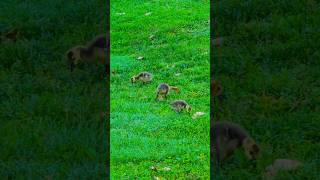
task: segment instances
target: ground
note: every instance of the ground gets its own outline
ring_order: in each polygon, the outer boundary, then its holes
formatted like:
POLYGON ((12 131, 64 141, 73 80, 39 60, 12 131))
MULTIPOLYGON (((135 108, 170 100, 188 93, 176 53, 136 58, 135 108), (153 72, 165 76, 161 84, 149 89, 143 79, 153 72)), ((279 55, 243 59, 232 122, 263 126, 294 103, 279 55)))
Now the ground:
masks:
POLYGON ((135 0, 131 1, 111 1, 111 69, 113 73, 111 77, 111 179, 118 179, 129 178, 148 179, 155 177, 170 179, 200 178, 201 179, 209 179, 209 135, 210 89, 209 32, 209 0, 195 1, 142 1, 135 0), (186 112, 178 114, 170 109, 169 103, 176 99, 182 99, 188 102, 193 108, 192 114, 196 112, 204 112, 205 115, 195 120, 186 112), (173 92, 169 94, 168 101, 155 102, 156 94, 156 87, 163 82, 179 87, 182 91, 178 93, 173 92), (142 71, 147 71, 155 75, 152 83, 144 85, 138 83, 131 85, 130 77, 142 71), (158 171, 150 170, 153 165, 158 171), (136 59, 143 56, 142 60, 136 59))
POLYGON ((78 68, 72 75, 68 70, 64 58, 65 52, 71 47, 78 44, 84 44, 95 36, 106 32, 106 4, 105 0, 73 1, 51 0, 41 1, 1 0, 0 5, 0 32, 4 32, 14 27, 20 28, 20 34, 16 43, 5 42, 0 44, 0 148, 0 179, 65 179, 69 178, 74 179, 84 178, 91 179, 106 178, 105 164, 106 156, 106 133, 100 120, 100 113, 106 109, 106 82, 98 71, 94 71, 94 67, 88 67, 78 68))
POLYGON ((305 164, 302 169, 292 172, 280 173, 277 179, 320 179, 319 173, 320 121, 319 111, 320 99, 320 92, 319 71, 320 67, 319 36, 320 19, 319 2, 315 1, 289 1, 283 0, 279 1, 267 0, 246 1, 230 0, 216 0, 213 9, 215 26, 213 38, 223 37, 225 41, 221 47, 216 47, 213 55, 214 67, 213 72, 214 77, 221 82, 225 90, 222 104, 216 104, 214 111, 216 120, 229 120, 240 124, 246 128, 257 141, 261 148, 261 154, 256 167, 249 166, 241 151, 237 151, 236 155, 230 158, 227 164, 222 169, 215 165, 213 168, 216 179, 259 179, 265 167, 278 158, 298 159, 305 164))

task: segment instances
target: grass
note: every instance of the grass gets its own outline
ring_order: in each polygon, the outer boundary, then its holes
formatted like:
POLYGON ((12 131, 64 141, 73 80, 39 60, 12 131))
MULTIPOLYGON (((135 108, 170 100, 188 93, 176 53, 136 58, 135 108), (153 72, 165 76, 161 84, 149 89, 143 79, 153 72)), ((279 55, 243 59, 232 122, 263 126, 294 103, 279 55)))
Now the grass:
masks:
POLYGON ((100 113, 106 109, 106 81, 100 78, 98 71, 92 71, 92 68, 79 68, 71 75, 64 61, 64 53, 71 47, 77 44, 83 44, 98 34, 106 32, 106 4, 105 0, 73 1, 51 0, 41 1, 1 0, 0 5, 0 31, 3 32, 13 27, 19 27, 22 31, 16 43, 0 43, 0 100, 0 179, 10 178, 15 179, 44 179, 48 178, 57 179, 75 179, 84 178, 89 179, 106 178, 105 164, 106 154, 106 133, 100 121, 100 113))
POLYGON ((115 72, 111 77, 111 179, 118 179, 149 179, 153 177, 172 179, 200 178, 209 179, 209 103, 209 66, 209 0, 193 1, 143 1, 139 0, 127 1, 119 1, 113 0, 111 4, 111 70, 115 72), (170 109, 169 103, 176 99, 185 99, 193 108, 193 113, 199 111, 207 113, 197 120, 193 120, 187 113, 178 114, 170 109), (181 88, 181 94, 173 92, 168 96, 168 101, 160 102, 155 102, 156 88, 162 81, 181 88), (131 86, 130 77, 142 71, 148 71, 154 75, 153 83, 143 86, 137 83, 131 86), (157 172, 150 169, 153 165, 157 168, 157 172), (136 59, 140 56, 144 57, 143 61, 136 59), (162 170, 166 167, 170 167, 170 171, 162 170), (148 38, 154 34, 154 41, 148 38), (144 15, 151 12, 149 16, 144 15))
MULTIPOLYGON (((209 12, 209 0, 187 1, 118 1, 111 1, 111 67, 114 73, 111 78, 111 174, 112 179, 127 178, 149 179, 153 177, 184 179, 189 178, 207 179, 209 175, 209 12), (193 121, 187 113, 175 114, 167 104, 174 99, 184 99, 192 105, 194 110, 207 113, 202 117, 193 121), (155 88, 161 82, 165 82, 182 88, 181 94, 171 93, 168 102, 155 102, 155 88), (130 84, 129 77, 145 70, 154 74, 154 81, 149 85, 130 84), (157 167, 157 172, 150 170, 151 165, 157 167), (139 56, 145 57, 142 61, 135 60, 139 56), (164 167, 170 167, 170 171, 163 171, 164 167), (148 12, 153 12, 148 17, 144 14, 148 12), (154 41, 148 38, 154 34, 154 41)), ((0 43, 0 178, 26 179, 107 178, 104 162, 106 158, 106 133, 100 121, 99 114, 105 110, 106 84, 96 69, 89 67, 79 68, 71 75, 63 60, 65 51, 74 45, 81 44, 106 31, 106 2, 101 0, 90 0, 85 2, 53 0, 41 1, 1 0, 0 5, 0 31, 4 32, 12 27, 20 27, 21 33, 17 43, 0 43)), ((226 89, 221 108, 214 108, 216 118, 229 120, 239 123, 249 130, 262 149, 256 168, 250 167, 241 152, 237 151, 224 167, 213 166, 213 176, 217 179, 259 179, 264 168, 277 158, 298 159, 304 163, 304 167, 296 171, 280 173, 277 179, 318 179, 320 138, 319 95, 319 30, 320 23, 319 3, 315 1, 259 0, 254 1, 216 0, 213 10, 216 26, 214 37, 223 36, 226 43, 214 53, 214 75, 226 89)))
POLYGON ((219 108, 215 108, 215 119, 220 120, 228 120, 239 123, 248 129, 261 147, 261 155, 257 162, 257 168, 251 168, 245 160, 242 153, 238 152, 230 159, 225 167, 221 168, 217 166, 212 167, 215 179, 260 179, 264 168, 278 158, 298 159, 304 163, 303 168, 292 172, 286 172, 280 173, 277 179, 320 179, 319 170, 320 158, 319 151, 320 145, 319 141, 320 115, 319 117, 320 91, 319 70, 320 66, 319 55, 319 31, 320 24, 319 1, 289 1, 283 0, 279 1, 267 0, 246 1, 230 0, 216 0, 213 9, 216 26, 214 30, 214 37, 225 37, 225 42, 221 47, 217 47, 214 54, 214 77, 222 82, 225 89, 224 101, 219 108))

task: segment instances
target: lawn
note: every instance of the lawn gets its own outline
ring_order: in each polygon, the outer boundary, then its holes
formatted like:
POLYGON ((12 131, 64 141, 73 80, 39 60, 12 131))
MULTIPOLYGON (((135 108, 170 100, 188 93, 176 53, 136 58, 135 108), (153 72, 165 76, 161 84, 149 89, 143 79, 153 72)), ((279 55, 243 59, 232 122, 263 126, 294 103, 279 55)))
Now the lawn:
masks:
POLYGON ((319 31, 320 23, 319 2, 311 0, 307 1, 294 0, 290 1, 284 0, 277 1, 269 0, 241 1, 237 0, 216 0, 213 8, 215 28, 213 38, 224 37, 224 42, 221 47, 216 47, 213 55, 214 61, 214 77, 220 81, 224 87, 225 92, 222 103, 218 109, 215 105, 214 112, 216 120, 229 120, 240 124, 246 128, 257 141, 261 149, 261 154, 257 162, 257 167, 250 167, 243 154, 237 151, 235 156, 229 159, 224 167, 213 166, 215 179, 253 179, 260 179, 264 168, 278 158, 296 159, 303 162, 304 166, 296 171, 279 173, 277 179, 320 179, 319 171, 320 157, 319 151, 320 147, 320 97, 320 83, 319 79, 320 71, 319 31))
POLYGON ((1 33, 15 27, 20 28, 20 34, 16 43, 0 43, 0 170, 0 179, 91 179, 106 178, 105 164, 106 156, 106 130, 100 120, 100 115, 106 108, 106 80, 102 79, 100 74, 91 67, 78 68, 71 74, 64 60, 64 54, 71 47, 78 44, 84 44, 95 36, 106 32, 106 0, 73 1, 53 0, 38 1, 34 0, 25 1, 19 0, 0 0, 0 29, 1 33))
POLYGON ((209 159, 209 120, 210 106, 209 75, 210 71, 209 54, 209 0, 193 1, 181 1, 177 0, 163 1, 143 1, 139 0, 125 1, 112 0, 111 5, 111 69, 112 73, 111 80, 111 179, 148 179, 152 178, 179 179, 193 178, 208 179, 210 166, 209 159), (192 114, 196 112, 204 112, 205 115, 195 120, 187 113, 175 113, 168 104, 175 99, 182 99, 187 101, 193 108, 192 114), (156 102, 156 87, 163 82, 179 87, 182 91, 178 93, 170 93, 167 101, 156 102), (154 78, 150 84, 142 85, 138 83, 131 85, 130 77, 143 71, 147 71, 153 74, 154 78), (152 171, 151 166, 157 169, 152 171), (142 61, 137 59, 143 57, 142 61))

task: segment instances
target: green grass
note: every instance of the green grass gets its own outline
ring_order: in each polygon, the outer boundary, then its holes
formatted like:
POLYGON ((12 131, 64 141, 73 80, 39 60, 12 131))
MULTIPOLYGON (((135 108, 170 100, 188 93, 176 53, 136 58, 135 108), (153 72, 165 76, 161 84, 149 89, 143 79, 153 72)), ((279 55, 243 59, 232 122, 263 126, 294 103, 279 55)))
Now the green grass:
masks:
POLYGON ((221 47, 216 48, 214 55, 214 75, 216 79, 220 80, 225 88, 224 99, 220 109, 215 108, 216 119, 223 119, 239 123, 248 129, 261 147, 261 155, 257 162, 257 168, 250 167, 240 152, 230 159, 225 167, 221 168, 217 166, 213 168, 216 179, 254 179, 259 179, 265 167, 278 158, 298 159, 304 163, 304 167, 296 171, 280 173, 278 179, 320 179, 319 172, 320 157, 319 153, 320 143, 320 118, 319 114, 320 96, 320 84, 319 77, 320 61, 319 42, 320 14, 318 1, 303 1, 295 0, 291 1, 283 0, 279 1, 267 0, 246 1, 232 0, 216 0, 213 8, 215 21, 217 25, 214 31, 214 37, 225 37, 225 44, 221 47))
POLYGON ((99 120, 100 113, 106 109, 106 81, 100 78, 100 74, 88 68, 78 69, 71 75, 64 61, 64 53, 72 46, 85 43, 96 35, 106 32, 106 2, 102 0, 74 1, 51 0, 41 1, 1 0, 0 5, 0 31, 3 32, 13 27, 19 27, 22 31, 16 43, 6 43, 0 44, 0 166, 0 179, 41 179, 49 178, 56 179, 77 179, 81 178, 94 179, 106 177, 105 165, 106 153, 106 132, 99 120))
MULTIPOLYGON (((191 178, 208 179, 209 169, 209 1, 151 1, 111 1, 111 65, 115 73, 111 77, 111 173, 112 179, 127 178, 149 179, 154 176, 169 179, 180 179, 191 178), (173 99, 184 99, 193 106, 194 111, 206 112, 205 116, 193 121, 187 113, 175 114, 168 105, 173 99), (182 88, 181 94, 171 93, 167 102, 155 102, 155 88, 161 82, 165 82, 182 88), (148 71, 154 74, 154 81, 149 85, 130 84, 129 78, 141 71, 148 71), (141 62, 135 59, 139 56, 146 57, 141 62), (149 169, 155 165, 159 170, 155 172, 149 169), (171 167, 170 171, 162 171, 163 167, 171 167), (148 40, 150 35, 155 35, 154 41, 148 40), (152 12, 151 16, 144 16, 148 12, 152 12)), ((74 45, 84 43, 96 35, 106 31, 106 4, 104 0, 74 1, 49 0, 41 1, 1 0, 0 5, 0 31, 4 32, 12 27, 21 27, 21 34, 17 42, 0 44, 0 178, 26 179, 105 178, 106 132, 99 120, 100 112, 105 111, 106 83, 92 67, 79 68, 71 76, 63 60, 65 51, 74 45)), ((320 120, 319 43, 320 38, 318 30, 320 25, 319 3, 315 1, 261 0, 250 1, 228 0, 215 0, 214 18, 218 25, 213 36, 225 36, 225 44, 214 52, 214 75, 226 89, 221 109, 215 108, 216 118, 229 120, 239 123, 249 130, 263 150, 255 168, 251 168, 241 152, 237 152, 223 168, 213 167, 215 179, 259 179, 264 168, 277 158, 298 159, 305 163, 302 169, 292 172, 280 173, 278 179, 319 179, 320 120)))
POLYGON ((111 77, 111 179, 118 179, 148 179, 155 177, 170 179, 200 178, 209 179, 209 114, 210 108, 209 93, 209 23, 209 0, 193 1, 148 1, 134 0, 132 1, 111 1, 111 69, 116 72, 111 77), (193 113, 199 111, 207 113, 197 120, 193 120, 187 113, 178 114, 171 110, 169 103, 176 99, 185 99, 193 108, 193 113), (156 88, 162 81, 181 88, 181 94, 173 92, 169 94, 167 101, 155 102, 156 88), (154 75, 153 83, 143 86, 137 83, 131 86, 130 77, 142 71, 148 71, 154 75), (157 172, 150 170, 151 165, 157 167, 157 172), (163 167, 170 167, 171 171, 163 171, 163 167), (153 41, 148 38, 152 35, 156 36, 153 41), (144 15, 148 12, 153 12, 149 17, 144 15), (144 60, 136 60, 140 56, 144 56, 144 60), (182 74, 176 76, 177 72, 182 74))

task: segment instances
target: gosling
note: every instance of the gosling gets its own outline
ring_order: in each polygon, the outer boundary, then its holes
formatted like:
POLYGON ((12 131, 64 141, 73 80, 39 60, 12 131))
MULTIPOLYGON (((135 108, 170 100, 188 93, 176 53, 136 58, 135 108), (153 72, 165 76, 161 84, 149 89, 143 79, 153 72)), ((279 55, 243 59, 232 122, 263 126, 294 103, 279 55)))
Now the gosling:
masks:
POLYGON ((102 64, 107 66, 108 64, 107 60, 107 56, 109 45, 109 39, 110 38, 105 35, 100 35, 96 37, 90 42, 85 46, 76 46, 70 49, 66 52, 66 59, 71 72, 75 69, 76 65, 80 62, 87 62, 94 63, 98 62, 102 64))
POLYGON ((153 75, 151 73, 147 72, 142 72, 137 75, 132 77, 131 78, 131 82, 132 84, 138 81, 141 81, 142 83, 143 84, 148 83, 152 81, 153 75))
POLYGON ((223 87, 221 85, 219 81, 211 80, 210 87, 211 85, 211 93, 214 97, 218 97, 222 95, 223 91, 223 87))
POLYGON ((210 93, 212 98, 211 99, 212 102, 210 103, 214 104, 217 103, 218 105, 217 107, 220 111, 222 103, 223 99, 223 86, 221 86, 220 82, 215 80, 211 80, 210 85, 210 93))
POLYGON ((250 137, 246 130, 245 130, 239 125, 229 122, 214 122, 213 126, 211 127, 210 136, 210 137, 213 142, 210 149, 211 149, 211 157, 214 157, 214 151, 216 151, 216 155, 218 159, 219 162, 223 162, 226 158, 232 155, 237 148, 242 147, 248 160, 255 160, 257 157, 259 153, 259 148, 255 141, 250 137))
POLYGON ((19 34, 19 30, 18 28, 14 28, 6 32, 2 35, 0 37, 0 43, 3 42, 16 42, 17 40, 17 38, 19 34))
POLYGON ((170 104, 173 110, 177 112, 178 113, 179 113, 183 110, 185 109, 188 113, 190 113, 192 109, 192 108, 186 101, 182 100, 176 100, 174 101, 170 104))
POLYGON ((168 84, 164 83, 163 83, 161 84, 157 87, 157 93, 156 100, 159 100, 160 96, 161 98, 165 97, 163 98, 167 99, 167 95, 170 93, 168 92, 172 90, 178 93, 180 92, 180 89, 174 86, 169 86, 168 84))

